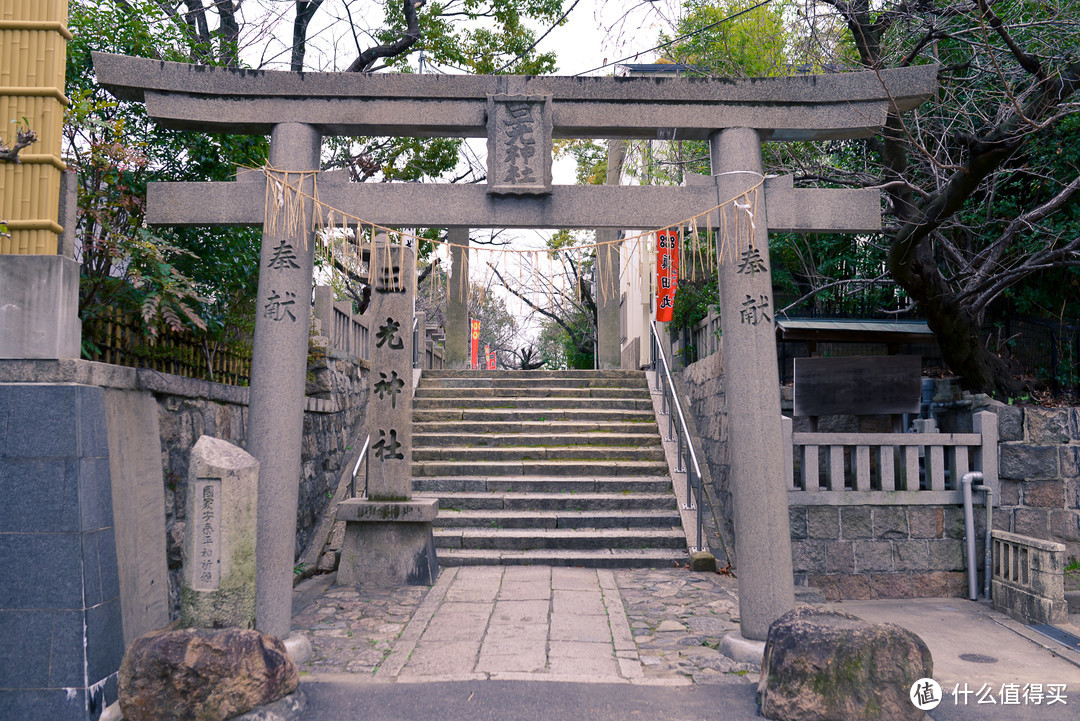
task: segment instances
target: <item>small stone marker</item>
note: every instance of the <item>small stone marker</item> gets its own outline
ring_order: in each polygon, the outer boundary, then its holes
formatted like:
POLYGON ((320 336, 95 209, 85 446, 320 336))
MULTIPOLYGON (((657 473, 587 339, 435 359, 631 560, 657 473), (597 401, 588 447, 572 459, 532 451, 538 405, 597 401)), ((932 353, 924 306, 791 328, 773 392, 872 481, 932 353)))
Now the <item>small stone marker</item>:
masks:
POLYGON ((181 590, 181 621, 184 626, 206 628, 226 626, 253 627, 255 623, 256 586, 255 548, 257 519, 257 490, 259 463, 247 452, 225 441, 205 435, 196 442, 191 454, 186 511, 186 533, 184 547, 184 572, 181 590))

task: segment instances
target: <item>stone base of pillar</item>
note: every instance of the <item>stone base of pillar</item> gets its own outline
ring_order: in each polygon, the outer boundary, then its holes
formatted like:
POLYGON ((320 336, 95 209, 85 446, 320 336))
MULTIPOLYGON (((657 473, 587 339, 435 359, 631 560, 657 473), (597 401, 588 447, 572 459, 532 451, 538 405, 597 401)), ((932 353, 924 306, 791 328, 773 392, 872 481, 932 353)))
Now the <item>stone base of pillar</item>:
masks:
POLYGON ((78 316, 78 297, 80 265, 72 259, 56 255, 0 255, 0 358, 47 359, 80 358, 81 322, 78 316))
POLYGON ((336 519, 346 521, 346 529, 337 576, 338 585, 367 585, 384 586, 407 585, 430 585, 435 582, 438 572, 438 563, 434 543, 432 524, 438 513, 438 501, 434 499, 392 502, 349 499, 339 504, 336 519))
POLYGON ((720 653, 739 663, 750 663, 758 666, 762 665, 765 646, 765 641, 744 638, 737 630, 727 634, 722 638, 718 649, 720 653))

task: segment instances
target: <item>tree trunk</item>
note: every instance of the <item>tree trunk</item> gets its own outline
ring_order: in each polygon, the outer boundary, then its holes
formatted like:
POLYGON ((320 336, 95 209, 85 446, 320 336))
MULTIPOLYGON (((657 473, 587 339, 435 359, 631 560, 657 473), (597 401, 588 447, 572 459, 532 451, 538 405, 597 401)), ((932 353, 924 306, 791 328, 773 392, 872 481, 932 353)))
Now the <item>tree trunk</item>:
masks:
POLYGON ((946 286, 935 261, 928 241, 924 239, 915 249, 912 258, 902 259, 895 253, 889 253, 889 269, 895 279, 918 304, 936 338, 944 360, 951 371, 960 375, 963 388, 974 391, 990 393, 1004 397, 1015 395, 1019 388, 1005 361, 985 346, 976 320, 968 310, 960 305, 954 292, 946 286))

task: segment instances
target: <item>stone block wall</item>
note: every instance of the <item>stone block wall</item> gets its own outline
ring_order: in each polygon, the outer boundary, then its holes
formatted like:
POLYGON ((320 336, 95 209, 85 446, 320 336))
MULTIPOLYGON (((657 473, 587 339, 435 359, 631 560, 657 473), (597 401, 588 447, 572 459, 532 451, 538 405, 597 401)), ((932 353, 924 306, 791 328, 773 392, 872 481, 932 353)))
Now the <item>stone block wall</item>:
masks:
POLYGON ((681 371, 676 372, 676 381, 689 403, 688 412, 692 415, 697 428, 705 458, 711 472, 722 516, 728 525, 722 532, 727 539, 734 538, 731 523, 733 516, 732 497, 729 482, 729 471, 722 353, 717 352, 688 366, 681 371))
MULTIPOLYGON (((821 589, 828 600, 889 598, 956 597, 966 594, 963 510, 956 505, 844 505, 814 505, 789 507, 793 562, 797 585, 809 585, 821 589)), ((978 564, 982 564, 982 542, 978 546, 978 564)), ((977 527, 976 536, 981 539, 983 531, 977 527)))
POLYGON ((1000 497, 994 500, 999 505, 994 517, 994 529, 1065 544, 1067 560, 1080 559, 1080 408, 1062 408, 1020 407, 991 402, 987 409, 997 413, 999 421, 999 455, 1000 497))

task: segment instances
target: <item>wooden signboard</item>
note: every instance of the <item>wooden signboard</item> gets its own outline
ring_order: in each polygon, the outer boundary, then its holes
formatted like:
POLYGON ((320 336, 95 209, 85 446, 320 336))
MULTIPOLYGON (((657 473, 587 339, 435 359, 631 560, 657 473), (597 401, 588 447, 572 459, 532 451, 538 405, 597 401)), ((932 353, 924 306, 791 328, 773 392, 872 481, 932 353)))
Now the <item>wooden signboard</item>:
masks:
POLYGON ((794 416, 816 416, 846 414, 857 415, 916 413, 920 411, 921 389, 921 357, 896 355, 892 356, 816 358, 797 358, 794 362, 794 416))

